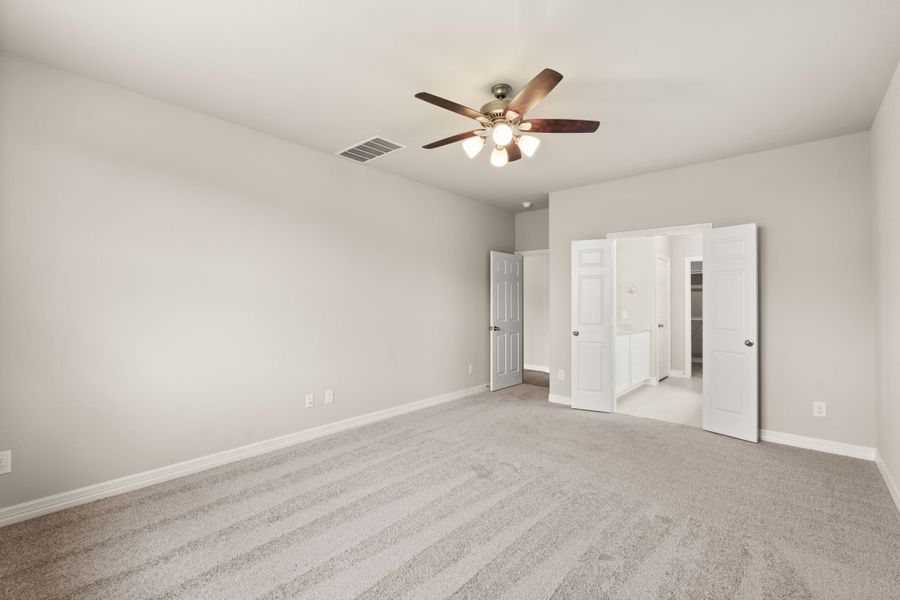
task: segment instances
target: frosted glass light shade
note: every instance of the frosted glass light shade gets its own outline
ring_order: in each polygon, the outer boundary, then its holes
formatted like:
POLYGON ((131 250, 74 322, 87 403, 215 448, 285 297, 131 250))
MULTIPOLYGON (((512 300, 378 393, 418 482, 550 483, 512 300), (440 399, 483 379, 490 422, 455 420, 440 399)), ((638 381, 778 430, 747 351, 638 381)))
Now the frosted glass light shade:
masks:
POLYGON ((478 155, 484 146, 486 141, 480 136, 475 136, 466 139, 463 141, 462 146, 467 156, 471 159, 478 155))
POLYGON ((507 164, 508 158, 506 150, 500 146, 496 146, 491 155, 491 164, 496 167, 501 167, 507 164))
POLYGON ((540 144, 540 140, 534 136, 521 136, 518 140, 518 144, 523 153, 527 157, 532 157, 540 144))
POLYGON ((510 126, 504 123, 500 123, 493 128, 492 139, 495 144, 499 146, 504 146, 513 140, 513 132, 510 126))

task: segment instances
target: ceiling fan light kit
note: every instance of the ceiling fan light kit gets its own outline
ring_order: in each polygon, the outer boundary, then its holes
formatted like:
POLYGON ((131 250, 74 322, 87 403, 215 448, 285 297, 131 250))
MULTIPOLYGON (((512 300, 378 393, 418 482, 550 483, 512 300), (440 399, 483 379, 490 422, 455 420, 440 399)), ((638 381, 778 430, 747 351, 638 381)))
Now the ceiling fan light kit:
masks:
POLYGON ((495 99, 487 103, 478 111, 425 92, 417 93, 415 97, 440 107, 473 119, 479 123, 481 129, 465 132, 422 146, 429 150, 462 140, 462 148, 470 159, 478 155, 489 137, 494 148, 489 159, 492 165, 500 167, 520 159, 524 155, 529 158, 533 156, 541 141, 536 137, 522 133, 594 133, 600 125, 598 121, 563 119, 540 119, 524 120, 525 114, 537 105, 562 80, 562 75, 551 69, 544 69, 533 79, 510 101, 505 100, 512 90, 511 85, 503 83, 495 84, 491 89, 495 99))

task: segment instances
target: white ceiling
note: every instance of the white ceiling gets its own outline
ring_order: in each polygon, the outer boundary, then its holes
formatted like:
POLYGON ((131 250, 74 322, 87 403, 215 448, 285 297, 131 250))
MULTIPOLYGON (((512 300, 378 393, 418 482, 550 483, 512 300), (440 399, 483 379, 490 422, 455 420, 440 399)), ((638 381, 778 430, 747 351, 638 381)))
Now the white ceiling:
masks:
POLYGON ((377 134, 409 147, 361 168, 378 168, 515 210, 524 199, 545 207, 548 191, 869 129, 900 53, 900 0, 572 0, 501 2, 358 1, 120 0, 5 0, 0 3, 0 47, 9 52, 129 89, 331 153, 377 134), (477 108, 490 98, 489 85, 502 80, 517 89, 545 66, 559 70, 566 78, 529 116, 596 119, 603 122, 597 134, 545 135, 536 157, 500 168, 490 167, 486 153, 468 161, 458 144, 428 151, 420 145, 471 128, 474 122, 412 98, 423 90, 477 108))

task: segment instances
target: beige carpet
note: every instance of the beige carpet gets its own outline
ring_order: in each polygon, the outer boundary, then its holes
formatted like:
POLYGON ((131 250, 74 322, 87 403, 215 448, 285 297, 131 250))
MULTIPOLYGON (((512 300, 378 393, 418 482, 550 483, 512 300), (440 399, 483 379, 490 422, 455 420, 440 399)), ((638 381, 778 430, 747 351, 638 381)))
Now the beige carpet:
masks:
POLYGON ((7 600, 89 599, 460 598, 505 599, 556 598, 659 598, 710 599, 809 598, 900 599, 900 518, 873 463, 770 444, 753 445, 678 425, 627 416, 581 412, 547 403, 545 388, 522 385, 494 394, 487 393, 81 507, 0 529, 0 598, 7 600))

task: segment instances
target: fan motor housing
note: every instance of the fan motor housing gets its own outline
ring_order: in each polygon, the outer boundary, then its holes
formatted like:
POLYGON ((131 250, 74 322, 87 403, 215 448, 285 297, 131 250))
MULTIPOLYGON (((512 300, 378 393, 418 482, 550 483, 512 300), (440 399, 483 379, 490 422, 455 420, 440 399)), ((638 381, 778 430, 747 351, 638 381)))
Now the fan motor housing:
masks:
POLYGON ((493 118, 498 118, 503 117, 506 113, 506 109, 510 102, 506 100, 499 100, 494 100, 487 103, 481 107, 480 112, 493 118))

